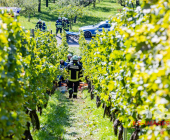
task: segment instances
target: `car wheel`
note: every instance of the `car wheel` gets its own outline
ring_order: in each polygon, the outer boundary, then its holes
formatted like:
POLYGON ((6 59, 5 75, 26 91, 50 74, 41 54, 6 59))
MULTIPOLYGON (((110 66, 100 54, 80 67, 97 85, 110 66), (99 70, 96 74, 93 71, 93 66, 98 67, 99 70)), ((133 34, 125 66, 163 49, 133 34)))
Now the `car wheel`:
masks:
POLYGON ((90 38, 91 37, 91 33, 88 31, 84 32, 85 39, 86 38, 90 38))

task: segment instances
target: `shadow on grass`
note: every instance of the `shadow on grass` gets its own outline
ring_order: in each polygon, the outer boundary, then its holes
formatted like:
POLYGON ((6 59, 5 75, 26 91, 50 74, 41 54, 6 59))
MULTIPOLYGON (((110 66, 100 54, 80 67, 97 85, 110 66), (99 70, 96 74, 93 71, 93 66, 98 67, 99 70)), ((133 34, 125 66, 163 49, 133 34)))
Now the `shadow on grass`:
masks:
POLYGON ((98 7, 92 10, 94 10, 100 12, 109 12, 115 10, 114 8, 110 7, 98 7))
POLYGON ((86 24, 87 23, 91 23, 92 24, 103 20, 103 18, 99 17, 95 17, 90 15, 87 15, 83 16, 83 18, 79 18, 79 21, 81 21, 81 23, 86 24))
POLYGON ((84 26, 93 25, 98 23, 102 21, 103 21, 105 20, 101 17, 95 17, 88 15, 84 16, 82 18, 78 18, 78 22, 72 26, 76 26, 80 27, 84 26))
POLYGON ((41 20, 50 21, 56 21, 58 18, 57 14, 51 14, 50 11, 42 11, 42 12, 35 15, 35 17, 39 19, 40 17, 41 20))
MULTIPOLYGON (((34 139, 43 140, 64 140, 63 134, 67 133, 66 132, 64 128, 67 127, 71 127, 70 121, 71 122, 75 121, 71 119, 70 116, 72 115, 69 111, 69 107, 73 105, 72 100, 67 99, 64 95, 57 91, 56 91, 54 95, 50 98, 48 105, 46 109, 43 109, 43 114, 40 118, 41 124, 41 130, 40 130, 34 135, 34 139)), ((69 134, 71 135, 75 135, 78 133, 74 132, 74 134, 69 134)))
POLYGON ((117 3, 117 1, 115 0, 105 0, 105 2, 112 3, 117 3))
MULTIPOLYGON (((73 26, 77 27, 81 27, 85 26, 98 24, 100 22, 106 20, 104 18, 100 17, 95 17, 91 15, 87 15, 85 16, 81 17, 83 18, 79 17, 76 24, 74 22, 73 26)), ((76 32, 80 29, 78 28, 79 29, 74 30, 76 29, 72 29, 71 31, 76 32)))
POLYGON ((109 1, 112 3, 117 3, 116 0, 114 1, 109 1))
MULTIPOLYGON (((58 18, 58 14, 56 13, 51 13, 51 12, 50 8, 44 8, 43 6, 44 10, 43 8, 41 12, 36 12, 34 16, 32 15, 31 14, 31 18, 35 18, 40 19, 44 21, 49 21, 47 22, 51 21, 49 22, 54 21, 56 21, 58 18)), ((27 17, 27 16, 23 14, 20 14, 20 15, 25 17, 26 19, 27 17)), ((38 23, 38 20, 37 21, 38 23)))

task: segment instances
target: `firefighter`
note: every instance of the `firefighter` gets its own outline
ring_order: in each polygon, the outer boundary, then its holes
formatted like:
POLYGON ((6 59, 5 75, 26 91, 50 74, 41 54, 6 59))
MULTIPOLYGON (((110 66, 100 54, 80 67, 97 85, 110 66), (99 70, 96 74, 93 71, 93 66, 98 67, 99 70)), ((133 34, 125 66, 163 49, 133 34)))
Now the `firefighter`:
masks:
MULTIPOLYGON (((83 68, 81 60, 83 58, 80 56, 78 56, 78 64, 82 66, 83 68)), ((79 80, 79 83, 83 81, 79 80)))
POLYGON ((71 58, 70 61, 70 63, 73 63, 73 58, 71 58))
POLYGON ((78 56, 78 64, 82 66, 82 62, 81 61, 82 57, 80 56, 78 56))
POLYGON ((67 64, 68 65, 63 59, 61 60, 60 61, 60 68, 66 68, 67 64))
POLYGON ((42 31, 44 31, 44 33, 47 29, 47 27, 44 20, 42 26, 42 31))
POLYGON ((62 19, 62 26, 64 30, 65 28, 65 23, 66 25, 65 20, 66 18, 64 16, 62 19))
POLYGON ((73 59, 73 63, 70 63, 67 67, 67 71, 69 74, 68 84, 69 98, 72 98, 72 94, 73 95, 73 99, 74 98, 77 98, 77 94, 78 90, 79 82, 80 77, 82 77, 82 69, 81 65, 80 65, 76 62, 78 62, 78 58, 75 54, 72 59, 73 59), (73 87, 73 83, 74 85, 74 90, 73 87))
POLYGON ((65 25, 64 29, 65 31, 69 31, 69 27, 70 25, 67 17, 65 20, 65 25))
MULTIPOLYGON (((60 63, 59 69, 62 71, 67 67, 67 63, 62 59, 61 58, 60 63)), ((58 75, 57 77, 59 82, 58 83, 59 87, 61 87, 61 82, 64 82, 65 81, 63 76, 62 75, 58 75)))
POLYGON ((68 59, 67 58, 66 63, 70 63, 71 57, 72 59, 72 54, 69 54, 67 55, 68 59))
POLYGON ((58 21, 57 19, 55 26, 56 24, 56 34, 57 36, 59 29, 61 34, 62 32, 62 21, 60 16, 58 19, 58 21))
POLYGON ((40 29, 41 31, 42 27, 42 22, 40 18, 35 27, 35 29, 40 29))

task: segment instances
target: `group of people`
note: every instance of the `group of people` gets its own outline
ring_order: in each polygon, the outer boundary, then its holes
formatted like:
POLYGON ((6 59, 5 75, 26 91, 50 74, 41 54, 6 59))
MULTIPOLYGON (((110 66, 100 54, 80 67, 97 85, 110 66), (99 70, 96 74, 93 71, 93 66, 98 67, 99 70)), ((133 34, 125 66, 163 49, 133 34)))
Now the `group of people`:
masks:
POLYGON ((35 27, 35 29, 38 29, 42 31, 46 31, 47 29, 47 25, 46 27, 45 21, 41 21, 41 20, 40 18, 35 27))
POLYGON ((55 26, 56 24, 56 34, 57 36, 59 30, 61 34, 62 33, 62 29, 66 31, 69 31, 70 24, 68 20, 68 18, 63 17, 61 20, 61 17, 58 17, 58 21, 57 19, 55 26))
MULTIPOLYGON (((78 86, 79 86, 80 78, 83 77, 82 70, 82 66, 81 57, 79 56, 75 56, 77 55, 72 56, 72 54, 69 54, 67 55, 68 59, 67 58, 66 63, 64 60, 60 60, 60 69, 66 69, 69 75, 68 81, 67 86, 68 84, 69 98, 77 98, 78 86)), ((62 86, 60 85, 62 80, 63 82, 64 80, 63 76, 60 76, 59 81, 60 79, 60 84, 58 85, 62 86)))
MULTIPOLYGON (((62 33, 62 30, 69 31, 70 24, 68 20, 68 18, 63 17, 61 20, 61 17, 58 17, 58 19, 55 24, 56 28, 56 36, 60 30, 60 33, 62 33)), ((35 27, 35 29, 38 29, 42 31, 46 31, 47 29, 47 25, 46 27, 45 21, 41 21, 41 20, 40 18, 35 27)))

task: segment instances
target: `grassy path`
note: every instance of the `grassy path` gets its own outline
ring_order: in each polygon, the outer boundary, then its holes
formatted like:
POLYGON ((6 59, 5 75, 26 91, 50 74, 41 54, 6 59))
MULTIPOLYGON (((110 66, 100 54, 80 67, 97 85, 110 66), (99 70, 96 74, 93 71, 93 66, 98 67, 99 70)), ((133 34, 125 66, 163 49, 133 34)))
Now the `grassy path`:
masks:
POLYGON ((83 93, 79 93, 78 95, 78 99, 68 99, 68 93, 63 94, 57 91, 50 98, 48 105, 46 109, 43 109, 43 113, 40 117, 41 125, 41 130, 37 132, 32 133, 35 140, 117 140, 113 133, 113 125, 114 124, 110 123, 109 118, 107 118, 103 119, 103 111, 102 107, 101 107, 97 109, 94 100, 92 102, 90 99, 90 95, 85 90, 83 93))

